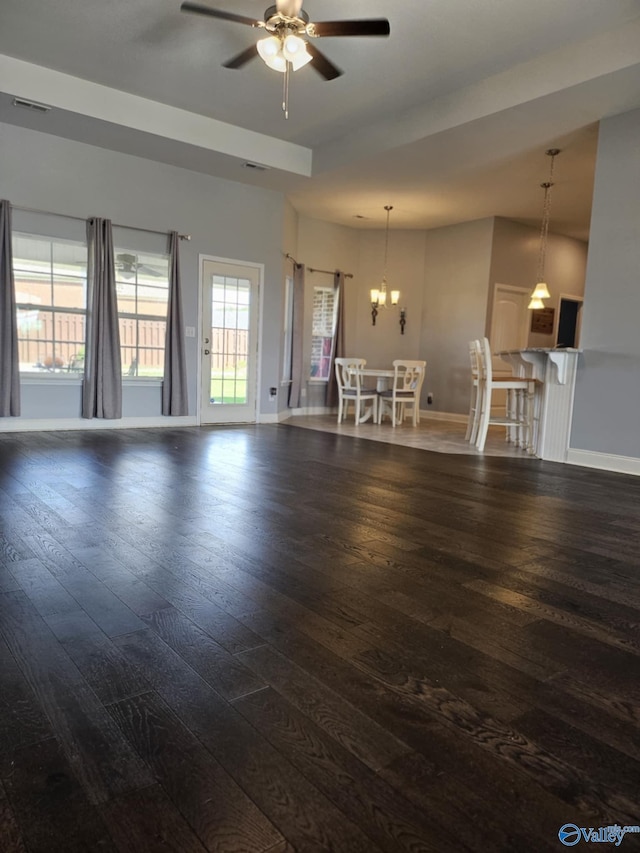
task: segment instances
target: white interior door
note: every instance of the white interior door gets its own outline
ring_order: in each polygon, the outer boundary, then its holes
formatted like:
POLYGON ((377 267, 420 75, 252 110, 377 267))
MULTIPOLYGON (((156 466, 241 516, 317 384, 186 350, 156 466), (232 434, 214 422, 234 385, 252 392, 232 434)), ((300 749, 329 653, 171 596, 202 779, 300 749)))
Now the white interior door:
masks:
MULTIPOLYGON (((492 352, 522 349, 526 348, 528 341, 530 313, 527 307, 530 299, 530 292, 525 289, 499 284, 495 284, 491 327, 489 337, 492 352)), ((498 359, 494 359, 494 368, 497 373, 506 372, 511 373, 511 367, 498 359)))
POLYGON ((200 421, 205 424, 224 423, 248 423, 256 421, 258 343, 258 327, 260 267, 212 259, 203 259, 201 270, 202 331, 201 336, 201 390, 200 421))

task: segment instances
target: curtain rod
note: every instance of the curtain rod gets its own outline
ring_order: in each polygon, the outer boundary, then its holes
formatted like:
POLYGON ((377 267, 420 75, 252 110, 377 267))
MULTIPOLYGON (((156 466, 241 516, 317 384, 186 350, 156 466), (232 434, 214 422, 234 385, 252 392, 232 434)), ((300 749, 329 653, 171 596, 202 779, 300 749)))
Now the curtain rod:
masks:
MULTIPOLYGON (((312 268, 308 267, 309 272, 313 273, 315 272, 327 274, 331 275, 335 275, 336 271, 332 271, 312 268)), ((293 262, 296 266, 301 266, 291 254, 287 253, 286 252, 285 257, 293 262)), ((349 273, 344 273, 344 278, 354 278, 353 274, 349 273)))
MULTIPOLYGON (((86 218, 67 214, 58 213, 50 211, 11 204, 12 209, 39 214, 61 217, 86 222, 86 218)), ((113 227, 122 228, 129 230, 135 230, 147 233, 157 234, 161 235, 171 233, 158 230, 118 224, 112 223, 113 227)), ((179 240, 191 241, 191 234, 179 234, 179 240)))
MULTIPOLYGON (((309 267, 308 270, 312 273, 322 273, 326 274, 335 275, 336 272, 340 272, 339 270, 329 271, 330 270, 317 269, 309 267)), ((354 278, 353 274, 349 273, 344 273, 344 278, 354 278)))

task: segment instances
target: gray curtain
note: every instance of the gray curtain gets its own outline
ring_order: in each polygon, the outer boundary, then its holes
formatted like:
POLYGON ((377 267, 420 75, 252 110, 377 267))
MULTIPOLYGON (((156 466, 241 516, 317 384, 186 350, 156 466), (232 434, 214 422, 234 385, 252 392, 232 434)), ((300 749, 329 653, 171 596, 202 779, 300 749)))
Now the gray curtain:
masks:
POLYGON ((88 266, 87 295, 87 321, 85 351, 85 370, 82 399, 82 417, 115 419, 122 418, 122 376, 112 231, 111 221, 99 218, 87 219, 88 266))
POLYGON ((303 359, 304 355, 303 346, 304 308, 305 274, 305 265, 295 263, 294 267, 293 284, 293 301, 292 370, 291 375, 292 379, 289 396, 288 408, 299 408, 300 406, 303 377, 303 359))
POLYGON ((335 357, 346 357, 345 346, 345 276, 343 272, 336 271, 334 275, 334 289, 337 306, 336 325, 333 350, 330 370, 326 393, 326 406, 331 407, 336 406, 338 402, 338 393, 335 372, 335 357))
POLYGON ((162 386, 162 415, 179 416, 188 414, 188 403, 184 327, 182 307, 179 261, 179 237, 177 232, 171 232, 170 239, 169 295, 165 342, 164 375, 162 386))
POLYGON ((11 204, 3 199, 0 203, 0 417, 20 416, 20 397, 19 364, 17 333, 17 318, 12 255, 11 204))

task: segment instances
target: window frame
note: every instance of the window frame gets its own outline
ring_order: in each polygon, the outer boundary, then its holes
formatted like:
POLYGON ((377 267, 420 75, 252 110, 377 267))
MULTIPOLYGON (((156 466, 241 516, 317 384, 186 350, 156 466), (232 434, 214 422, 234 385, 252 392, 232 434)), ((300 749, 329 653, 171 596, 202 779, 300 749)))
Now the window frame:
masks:
POLYGON ((114 246, 115 276, 118 328, 122 331, 121 321, 133 321, 135 325, 135 344, 124 343, 120 334, 121 375, 123 383, 138 385, 158 385, 164 380, 164 362, 166 346, 166 330, 168 318, 170 287, 170 258, 168 253, 152 252, 114 246), (137 267, 141 264, 140 255, 146 260, 157 259, 166 264, 167 273, 166 286, 157 288, 166 292, 165 312, 163 316, 136 311, 120 310, 120 302, 118 289, 120 285, 133 286, 134 294, 133 298, 136 309, 140 301, 139 288, 156 286, 147 281, 139 282, 137 267), (141 350, 161 353, 159 373, 155 375, 141 375, 136 372, 132 373, 131 364, 135 359, 137 371, 139 362, 139 354, 141 350), (161 346, 145 346, 140 344, 140 322, 158 322, 164 325, 161 346), (125 254, 132 256, 135 268, 132 272, 133 280, 129 280, 123 277, 117 266, 117 257, 125 254), (135 354, 130 358, 124 359, 123 349, 132 349, 135 354), (130 363, 127 371, 126 364, 130 363))
POLYGON ((12 247, 15 306, 18 331, 18 350, 22 344, 50 345, 53 363, 50 369, 44 365, 21 368, 19 363, 20 381, 29 384, 36 384, 43 381, 77 385, 82 380, 85 370, 72 370, 69 363, 55 367, 55 360, 58 356, 58 349, 73 344, 77 351, 84 350, 86 343, 86 331, 89 314, 87 304, 87 287, 88 263, 86 242, 73 239, 18 230, 12 232, 12 247), (45 243, 49 245, 48 273, 36 273, 40 275, 47 274, 51 289, 51 304, 43 304, 18 300, 21 276, 25 271, 16 267, 15 239, 45 243), (55 260, 53 248, 57 245, 72 246, 83 249, 85 256, 84 276, 71 274, 66 277, 82 285, 83 291, 84 307, 65 306, 55 302, 56 285, 55 266, 61 262, 55 260), (20 311, 28 311, 48 314, 51 319, 51 338, 42 337, 30 339, 20 336, 20 311), (83 341, 65 341, 56 337, 56 314, 79 316, 84 319, 83 341))
POLYGON ((313 285, 313 303, 311 325, 311 341, 310 364, 308 382, 315 384, 326 384, 330 381, 331 375, 331 367, 334 357, 339 295, 335 287, 328 285, 313 285), (333 301, 332 310, 331 335, 319 334, 315 334, 314 329, 316 313, 316 294, 320 292, 331 295, 333 301), (314 339, 320 338, 324 341, 330 341, 329 350, 328 354, 323 353, 326 348, 323 342, 322 347, 322 351, 319 357, 319 364, 324 359, 329 359, 329 368, 326 376, 314 375, 312 373, 314 362, 314 339))

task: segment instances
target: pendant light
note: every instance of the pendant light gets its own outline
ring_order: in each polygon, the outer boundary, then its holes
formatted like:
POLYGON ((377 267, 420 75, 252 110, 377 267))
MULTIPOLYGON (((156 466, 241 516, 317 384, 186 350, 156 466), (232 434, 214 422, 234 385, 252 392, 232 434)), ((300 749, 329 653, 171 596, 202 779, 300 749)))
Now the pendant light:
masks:
MULTIPOLYGON (((384 207, 387 214, 386 219, 384 261, 383 276, 382 281, 379 287, 371 289, 370 293, 370 297, 372 308, 372 325, 376 326, 376 319, 379 307, 387 308, 387 273, 388 253, 389 223, 390 213, 393 208, 390 204, 384 207)), ((391 290, 389 295, 392 308, 397 306, 400 296, 399 290, 391 290)))
POLYGON ((551 201, 551 192, 553 185, 554 161, 556 156, 560 153, 560 149, 553 148, 546 151, 546 155, 551 158, 549 180, 540 185, 544 190, 543 214, 541 226, 537 273, 537 283, 531 294, 531 298, 528 308, 532 310, 538 310, 545 307, 543 300, 551 297, 545 278, 545 268, 551 201))

